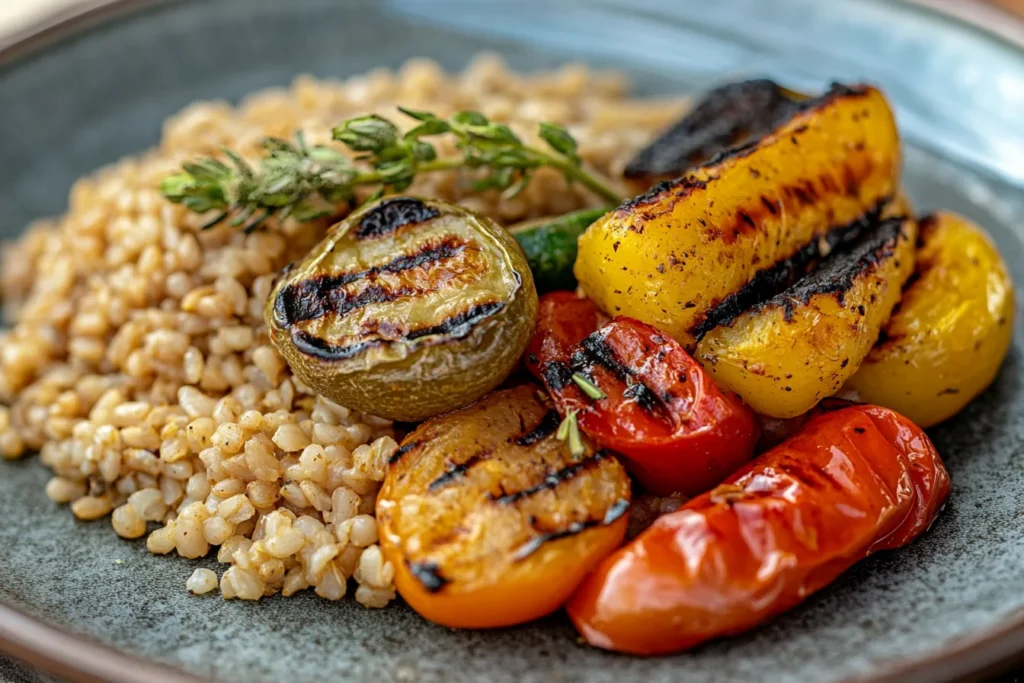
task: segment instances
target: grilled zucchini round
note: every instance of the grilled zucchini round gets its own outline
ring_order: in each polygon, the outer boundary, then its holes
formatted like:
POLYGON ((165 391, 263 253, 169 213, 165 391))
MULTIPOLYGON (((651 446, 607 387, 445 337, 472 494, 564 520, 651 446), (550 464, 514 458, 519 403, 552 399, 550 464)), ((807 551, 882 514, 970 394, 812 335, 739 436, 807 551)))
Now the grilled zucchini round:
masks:
POLYGON ((529 266, 518 243, 503 229, 485 217, 440 201, 410 197, 390 197, 362 208, 333 227, 325 238, 304 260, 285 272, 271 293, 264 315, 273 341, 300 380, 327 399, 356 410, 396 420, 417 421, 466 406, 496 387, 513 371, 531 335, 537 311, 537 296, 529 266))

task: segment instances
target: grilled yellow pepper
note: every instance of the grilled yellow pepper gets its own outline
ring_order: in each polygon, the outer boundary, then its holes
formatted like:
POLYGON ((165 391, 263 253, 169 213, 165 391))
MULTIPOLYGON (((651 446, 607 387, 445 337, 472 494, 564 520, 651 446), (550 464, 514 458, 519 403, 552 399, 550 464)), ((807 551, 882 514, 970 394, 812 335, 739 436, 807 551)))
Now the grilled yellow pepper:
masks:
POLYGON ((796 255, 835 226, 846 225, 895 194, 900 164, 900 145, 893 115, 883 95, 875 88, 837 86, 821 97, 806 101, 768 134, 719 156, 675 181, 660 184, 596 221, 580 239, 575 274, 586 294, 607 314, 627 314, 662 329, 692 351, 698 336, 718 323, 711 315, 718 304, 744 287, 756 274, 796 255))
POLYGON ((498 385, 514 370, 533 331, 538 298, 527 262, 516 240, 489 219, 441 201, 393 196, 359 210, 331 229, 326 238, 301 262, 284 274, 271 294, 264 314, 271 338, 298 377, 316 392, 346 407, 392 419, 418 421, 468 405, 498 385))
POLYGON ((964 218, 947 211, 921 220, 916 281, 906 290, 899 308, 884 330, 880 341, 848 383, 848 388, 861 400, 886 406, 903 414, 924 428, 953 416, 992 382, 1010 346, 1015 308, 1013 282, 998 251, 984 231, 964 218))
POLYGON ((788 289, 709 332, 698 344, 696 357, 713 376, 717 384, 740 395, 757 413, 776 418, 794 417, 811 409, 822 399, 835 394, 855 372, 872 347, 900 297, 902 285, 913 272, 916 223, 913 219, 892 218, 881 221, 851 246, 827 257, 819 268, 788 289))

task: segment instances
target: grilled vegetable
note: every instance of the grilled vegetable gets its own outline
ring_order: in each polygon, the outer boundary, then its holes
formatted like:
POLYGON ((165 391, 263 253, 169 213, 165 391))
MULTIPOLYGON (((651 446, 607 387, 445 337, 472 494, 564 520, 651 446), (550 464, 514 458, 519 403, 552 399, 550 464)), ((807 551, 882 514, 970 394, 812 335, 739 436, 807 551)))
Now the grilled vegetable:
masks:
POLYGON ((559 216, 532 220, 510 226, 509 230, 522 247, 532 272, 537 289, 541 292, 575 288, 577 283, 572 271, 577 254, 577 242, 579 237, 590 225, 613 207, 602 207, 594 209, 584 209, 559 216))
POLYGON ((537 330, 527 352, 527 367, 545 383, 563 415, 575 415, 582 431, 600 444, 625 456, 627 467, 650 491, 658 495, 677 493, 692 495, 706 491, 752 457, 759 432, 752 412, 734 397, 719 390, 702 368, 674 341, 652 327, 632 319, 619 317, 592 333, 598 312, 589 301, 577 299, 569 293, 560 292, 541 298, 537 330))
POLYGON ((732 148, 766 136, 796 113, 806 98, 783 88, 770 80, 761 79, 726 84, 710 91, 677 123, 662 133, 650 144, 634 156, 627 165, 623 175, 638 192, 642 192, 658 181, 674 178, 732 148))
POLYGON ((560 420, 544 393, 536 386, 524 385, 493 393, 469 408, 426 422, 407 437, 392 460, 376 505, 383 554, 395 567, 395 586, 406 601, 422 616, 446 626, 466 628, 498 627, 529 621, 559 609, 595 562, 618 546, 624 537, 630 494, 629 476, 611 453, 596 450, 585 438, 581 456, 573 456, 567 443, 555 437, 560 420))
POLYGON ((992 382, 1010 345, 1015 307, 1013 282, 997 249, 981 228, 952 213, 942 212, 921 221, 916 275, 880 339, 847 385, 863 400, 887 406, 902 413, 924 428, 953 416, 992 382))
POLYGON ((797 436, 759 457, 717 488, 685 504, 679 511, 663 516, 631 543, 604 560, 567 605, 570 617, 591 646, 648 656, 681 651, 713 638, 741 633, 792 607, 833 580, 854 563, 874 552, 903 546, 924 532, 938 513, 949 492, 948 474, 927 436, 908 420, 885 408, 859 406, 822 415, 808 424, 797 436))
POLYGON ((818 269, 778 295, 710 331, 699 341, 696 356, 721 387, 739 394, 756 412, 772 417, 793 417, 808 411, 822 399, 835 394, 856 371, 876 340, 880 331, 900 297, 902 286, 913 271, 916 223, 913 219, 891 218, 876 224, 853 245, 833 252, 818 269))
POLYGON ((397 196, 369 205, 337 224, 307 258, 282 276, 269 298, 265 315, 271 338, 298 377, 313 390, 342 405, 387 418, 416 421, 465 406, 493 389, 511 373, 530 338, 536 313, 537 298, 530 270, 520 249, 509 234, 488 219, 440 201, 397 196))
POLYGON ((900 164, 899 141, 892 113, 882 94, 874 88, 836 86, 822 97, 807 101, 773 132, 719 157, 708 164, 629 201, 593 224, 580 239, 575 274, 585 292, 609 315, 626 314, 653 325, 692 350, 699 335, 718 324, 710 315, 717 304, 741 290, 756 274, 796 256, 811 243, 827 235, 833 226, 845 226, 895 194, 900 164))

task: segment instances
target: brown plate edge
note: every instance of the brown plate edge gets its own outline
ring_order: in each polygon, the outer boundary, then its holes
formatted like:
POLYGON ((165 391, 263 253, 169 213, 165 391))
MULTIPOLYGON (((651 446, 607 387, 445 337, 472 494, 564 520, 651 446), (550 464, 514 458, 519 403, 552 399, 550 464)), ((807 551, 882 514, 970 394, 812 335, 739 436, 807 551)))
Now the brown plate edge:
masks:
MULTIPOLYGON (((130 656, 86 637, 55 626, 0 602, 0 650, 47 673, 77 683, 203 683, 200 679, 173 668, 130 656)), ((985 680, 1024 662, 1024 609, 1014 613, 997 626, 953 643, 938 654, 905 661, 893 660, 888 671, 880 675, 848 679, 847 683, 934 683, 938 681, 969 683, 985 680)), ((59 10, 7 37, 0 37, 0 68, 51 44, 86 29, 125 14, 155 7, 174 0, 81 0, 78 5, 59 10)), ((982 4, 976 0, 903 0, 908 3, 949 17, 993 35, 1024 49, 1024 21, 1003 9, 982 4)))

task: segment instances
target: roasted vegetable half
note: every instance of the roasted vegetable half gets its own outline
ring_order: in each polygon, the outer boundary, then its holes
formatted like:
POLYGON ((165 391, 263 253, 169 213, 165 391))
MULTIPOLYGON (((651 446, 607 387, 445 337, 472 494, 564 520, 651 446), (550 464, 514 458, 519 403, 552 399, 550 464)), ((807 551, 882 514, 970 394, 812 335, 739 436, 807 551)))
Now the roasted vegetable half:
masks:
POLYGON ((392 419, 417 421, 465 406, 488 392, 510 375, 530 338, 536 314, 537 297, 529 267, 517 242, 504 230, 484 217, 442 201, 394 196, 369 205, 337 224, 307 258, 282 276, 270 296, 265 315, 271 338, 299 378, 317 392, 342 405, 392 419))
POLYGON ((916 426, 895 412, 875 406, 858 406, 818 416, 793 437, 730 476, 725 483, 659 519, 639 537, 601 562, 566 607, 570 617, 588 643, 597 647, 642 655, 668 654, 692 647, 713 638, 739 634, 800 603, 868 554, 905 545, 924 532, 942 508, 951 487, 948 474, 930 439, 916 426))
POLYGON ((758 413, 777 418, 795 417, 809 410, 824 398, 835 394, 860 366, 900 297, 902 287, 913 271, 917 221, 906 217, 885 219, 873 224, 857 241, 831 253, 818 268, 778 295, 757 304, 742 314, 708 332, 698 344, 696 356, 721 387, 737 393, 758 413))
POLYGON ((708 316, 718 303, 740 291, 757 274, 796 256, 838 226, 845 226, 895 195, 900 164, 899 138, 891 110, 883 95, 875 88, 834 86, 826 95, 806 101, 767 134, 730 151, 674 181, 663 183, 624 204, 593 224, 580 239, 575 273, 584 291, 609 315, 629 315, 660 328, 692 351, 700 334, 719 323, 708 316))
POLYGON ((1015 308, 1013 283, 998 251, 982 229, 956 214, 942 212, 921 220, 916 273, 899 306, 882 333, 882 337, 847 385, 859 399, 893 408, 925 428, 953 416, 992 382, 1010 346, 1015 308))
POLYGON ((597 443, 622 455, 629 470, 650 491, 658 495, 704 493, 752 457, 758 436, 757 422, 750 409, 735 397, 717 387, 707 372, 674 341, 653 327, 627 317, 618 317, 597 329, 598 312, 590 301, 577 298, 570 292, 554 292, 541 298, 536 332, 527 352, 526 366, 543 381, 563 414, 577 420, 581 429, 597 443))
POLYGON ((559 416, 543 391, 533 384, 495 392, 469 408, 426 422, 405 439, 392 461, 376 505, 384 556, 395 565, 395 585, 402 596, 421 616, 446 626, 466 628, 499 627, 528 621, 557 610, 598 560, 616 548, 624 537, 630 497, 630 478, 611 452, 597 450, 584 438, 576 456, 567 440, 558 439, 559 416))

